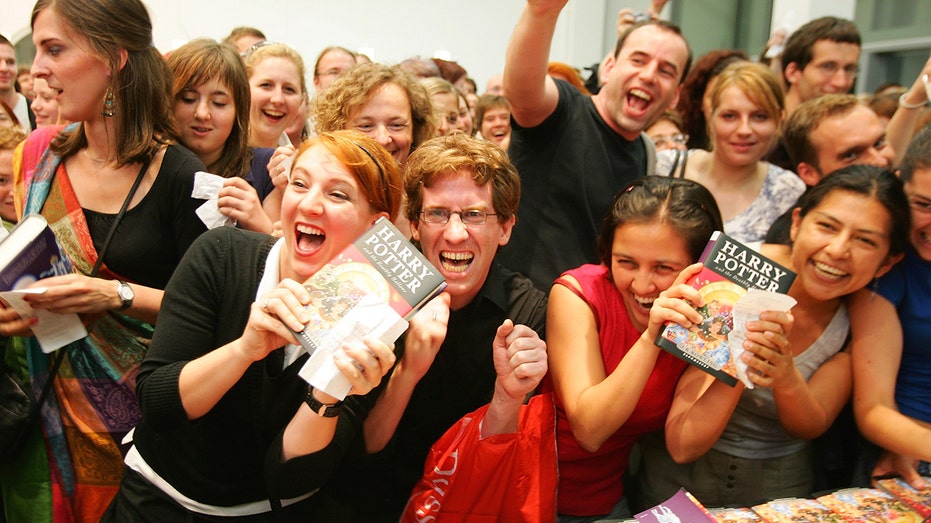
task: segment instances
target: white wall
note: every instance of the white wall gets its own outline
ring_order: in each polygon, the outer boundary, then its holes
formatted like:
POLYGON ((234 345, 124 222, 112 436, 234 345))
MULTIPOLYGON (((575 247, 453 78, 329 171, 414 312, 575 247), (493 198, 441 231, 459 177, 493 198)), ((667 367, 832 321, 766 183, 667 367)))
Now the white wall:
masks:
POLYGON ((854 20, 856 0, 832 0, 828 1, 820 0, 773 0, 772 30, 783 28, 790 32, 796 29, 808 21, 824 16, 834 16, 854 20))
MULTIPOLYGON (((524 4, 523 0, 393 0, 388 2, 379 0, 145 0, 153 20, 155 46, 165 52, 195 37, 224 38, 233 26, 247 25, 259 28, 272 40, 287 43, 302 53, 310 76, 315 58, 320 50, 329 45, 339 45, 356 50, 365 48, 374 50, 374 60, 392 63, 414 55, 429 57, 437 50, 448 51, 477 81, 481 93, 488 78, 502 71, 507 42, 524 4)), ((573 0, 561 15, 550 58, 581 66, 599 61, 603 52, 605 0, 573 0)), ((0 0, 0 32, 15 42, 29 33, 29 19, 33 3, 29 0, 0 0)), ((119 23, 118 14, 114 14, 114 22, 119 23)))

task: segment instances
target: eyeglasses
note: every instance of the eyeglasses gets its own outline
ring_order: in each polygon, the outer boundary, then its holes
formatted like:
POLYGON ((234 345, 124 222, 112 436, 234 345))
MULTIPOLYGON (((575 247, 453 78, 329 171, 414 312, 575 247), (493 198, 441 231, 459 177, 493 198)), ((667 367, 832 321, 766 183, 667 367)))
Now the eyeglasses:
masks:
POLYGON ((434 209, 429 209, 420 213, 424 222, 432 224, 447 224, 452 214, 459 216, 461 222, 466 225, 480 225, 485 224, 488 216, 497 216, 497 213, 488 213, 484 211, 475 209, 470 209, 462 211, 451 211, 447 209, 438 208, 434 209))
POLYGON ((266 40, 255 43, 246 50, 240 53, 240 56, 244 58, 250 55, 259 48, 271 45, 275 45, 278 43, 271 41, 266 40))
POLYGON ((680 133, 669 135, 662 135, 651 137, 656 147, 662 147, 667 144, 678 145, 685 145, 689 138, 689 134, 680 133))
POLYGON ((340 68, 332 68, 324 71, 319 72, 317 76, 327 77, 331 76, 335 77, 340 75, 346 69, 340 68))
POLYGON ((835 62, 826 62, 818 64, 811 64, 821 72, 825 76, 832 77, 840 71, 843 71, 845 76, 852 79, 858 75, 859 71, 859 67, 855 65, 850 65, 842 68, 835 62))

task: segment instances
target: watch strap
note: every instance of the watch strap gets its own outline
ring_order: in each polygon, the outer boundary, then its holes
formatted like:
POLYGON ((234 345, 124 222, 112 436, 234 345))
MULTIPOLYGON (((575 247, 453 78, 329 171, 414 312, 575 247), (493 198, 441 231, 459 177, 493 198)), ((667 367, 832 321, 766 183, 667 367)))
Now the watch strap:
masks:
POLYGON ((333 417, 337 417, 341 412, 343 405, 343 401, 338 401, 333 404, 325 404, 316 399, 313 395, 314 387, 309 385, 305 398, 305 402, 312 411, 319 416, 328 418, 333 417))
POLYGON ((118 311, 122 311, 128 309, 133 303, 134 297, 134 293, 129 285, 124 281, 118 280, 118 286, 117 288, 118 294, 121 300, 121 305, 118 311))

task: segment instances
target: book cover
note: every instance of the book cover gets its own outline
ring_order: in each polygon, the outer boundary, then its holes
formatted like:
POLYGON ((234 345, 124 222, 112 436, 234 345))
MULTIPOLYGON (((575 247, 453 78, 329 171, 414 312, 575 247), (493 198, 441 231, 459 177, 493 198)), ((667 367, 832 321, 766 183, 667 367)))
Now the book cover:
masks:
POLYGON ((417 248, 386 218, 381 219, 303 284, 313 298, 307 309, 312 318, 297 336, 300 343, 311 356, 300 372, 301 376, 313 386, 337 398, 343 399, 350 389, 348 381, 335 367, 331 355, 345 343, 361 342, 362 337, 371 336, 391 344, 405 331, 412 316, 446 287, 445 279, 417 248))
MULTIPOLYGON (((720 231, 716 231, 712 236, 700 259, 704 266, 699 273, 686 282, 698 290, 706 304, 697 309, 706 320, 687 329, 677 324, 668 323, 655 341, 656 345, 689 363, 695 365, 731 386, 737 385, 738 369, 728 339, 735 327, 734 308, 738 301, 752 289, 785 294, 795 279, 795 273, 720 231)), ((737 350, 742 350, 738 344, 733 344, 737 350)))
POLYGON ((824 505, 850 523, 862 523, 880 521, 894 523, 920 523, 925 519, 900 500, 888 493, 878 489, 870 488, 849 488, 836 491, 816 498, 824 505))
POLYGON ((801 498, 781 498, 764 504, 753 506, 752 510, 758 514, 766 523, 794 523, 798 522, 809 523, 846 523, 843 519, 817 500, 801 498))
POLYGON ((764 520, 758 514, 747 508, 714 508, 709 510, 716 523, 762 523, 764 520))
POLYGON ((44 292, 44 289, 23 290, 29 285, 44 278, 73 273, 73 266, 70 259, 61 247, 44 217, 34 213, 23 218, 0 243, 0 297, 23 317, 36 317, 39 321, 31 328, 44 352, 49 353, 88 334, 77 314, 58 314, 40 309, 33 309, 23 298, 25 294, 44 292))
MULTIPOLYGON (((883 478, 876 481, 879 488, 891 494, 906 504, 921 515, 926 520, 931 519, 931 487, 926 487, 920 490, 915 489, 899 476, 892 478, 883 478)), ((931 478, 927 477, 922 478, 931 485, 931 478)))
POLYGON ((707 509, 685 489, 680 488, 673 496, 656 506, 634 515, 635 520, 643 522, 660 523, 678 523, 682 522, 697 523, 703 522, 714 523, 715 521, 707 509))

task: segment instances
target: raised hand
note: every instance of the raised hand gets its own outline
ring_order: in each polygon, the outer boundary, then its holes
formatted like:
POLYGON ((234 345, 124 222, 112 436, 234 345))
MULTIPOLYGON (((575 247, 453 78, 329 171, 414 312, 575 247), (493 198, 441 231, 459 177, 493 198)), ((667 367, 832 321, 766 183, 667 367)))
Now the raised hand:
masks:
POLYGON ((497 378, 496 389, 499 388, 511 398, 521 400, 534 390, 547 372, 547 360, 546 345, 534 330, 524 325, 515 325, 510 319, 506 319, 497 330, 493 345, 493 357, 497 378))

